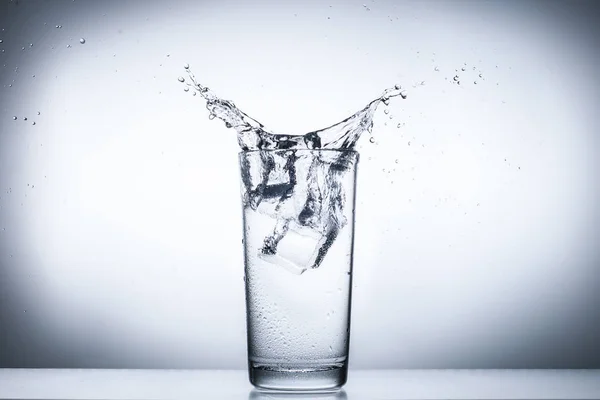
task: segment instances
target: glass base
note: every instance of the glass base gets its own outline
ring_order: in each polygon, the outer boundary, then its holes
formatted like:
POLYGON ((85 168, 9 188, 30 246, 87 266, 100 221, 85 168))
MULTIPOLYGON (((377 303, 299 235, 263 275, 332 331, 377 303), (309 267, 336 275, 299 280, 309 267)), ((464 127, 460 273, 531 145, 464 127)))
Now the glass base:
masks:
POLYGON ((249 361, 249 372, 250 382, 260 391, 292 392, 315 393, 329 393, 339 391, 347 380, 347 362, 338 362, 331 364, 308 365, 294 364, 268 364, 249 361))

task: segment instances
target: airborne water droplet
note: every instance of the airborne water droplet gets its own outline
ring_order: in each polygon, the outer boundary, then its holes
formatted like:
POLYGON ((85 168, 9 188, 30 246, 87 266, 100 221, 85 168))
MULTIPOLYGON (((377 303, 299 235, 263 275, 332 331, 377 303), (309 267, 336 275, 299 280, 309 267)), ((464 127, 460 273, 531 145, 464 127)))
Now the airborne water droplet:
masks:
POLYGON ((187 88, 186 86, 184 89, 185 92, 188 92, 189 90, 188 86, 187 88))
POLYGON ((407 92, 404 90, 403 90, 398 94, 400 95, 402 99, 406 99, 407 97, 407 92))
POLYGON ((465 67, 462 67, 461 70, 464 71, 466 70, 465 67))
POLYGON ((65 47, 69 48, 73 47, 69 44, 65 47))
POLYGON ((370 137, 369 142, 371 143, 375 143, 375 138, 374 137, 370 137))
POLYGON ((178 76, 178 81, 182 83, 186 80, 184 78, 180 76, 179 78, 178 76))
POLYGON ((438 72, 439 71, 439 67, 436 66, 434 69, 434 71, 438 72))
POLYGON ((39 111, 38 110, 37 115, 41 115, 41 112, 39 111))
POLYGON ((17 116, 12 116, 14 117, 11 119, 16 120, 18 119, 17 116))
POLYGON ((209 119, 212 120, 216 117, 216 115, 211 113, 210 115, 209 113, 209 119))
POLYGON ((459 79, 459 76, 457 75, 455 75, 453 79, 456 83, 459 79))
POLYGON ((36 125, 36 122, 34 121, 33 120, 32 125, 36 125))
POLYGON ((477 85, 477 81, 474 81, 474 84, 477 85))
POLYGON ((389 114, 389 110, 387 109, 385 109, 384 112, 385 114, 389 114))
POLYGON ((0 44, 4 43, 3 42, 2 38, 1 40, 0 38, 0 44))
POLYGON ((24 121, 28 121, 26 120, 29 118, 25 117, 23 119, 24 121))
POLYGON ((80 38, 79 42, 81 43, 79 44, 85 44, 86 42, 85 38, 80 38))
POLYGON ((189 64, 187 63, 184 64, 184 69, 187 69, 185 70, 189 69, 189 64))

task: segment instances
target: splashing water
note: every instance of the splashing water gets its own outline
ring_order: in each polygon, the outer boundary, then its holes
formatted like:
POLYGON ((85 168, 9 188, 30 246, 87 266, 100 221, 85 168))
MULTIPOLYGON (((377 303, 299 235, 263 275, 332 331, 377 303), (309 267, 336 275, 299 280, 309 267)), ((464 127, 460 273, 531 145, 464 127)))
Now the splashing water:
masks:
POLYGON ((405 100, 408 94, 399 85, 386 89, 381 96, 368 103, 366 107, 340 122, 325 128, 300 135, 276 134, 266 129, 264 125, 246 114, 236 106, 232 101, 219 98, 207 87, 198 82, 187 64, 184 66, 189 78, 189 83, 182 76, 177 79, 197 91, 206 101, 206 107, 210 112, 209 119, 217 118, 223 121, 227 128, 233 128, 237 132, 239 145, 244 151, 267 150, 283 150, 316 149, 349 150, 353 148, 363 132, 372 130, 374 114, 380 103, 389 104, 389 100, 394 97, 400 97, 405 100))

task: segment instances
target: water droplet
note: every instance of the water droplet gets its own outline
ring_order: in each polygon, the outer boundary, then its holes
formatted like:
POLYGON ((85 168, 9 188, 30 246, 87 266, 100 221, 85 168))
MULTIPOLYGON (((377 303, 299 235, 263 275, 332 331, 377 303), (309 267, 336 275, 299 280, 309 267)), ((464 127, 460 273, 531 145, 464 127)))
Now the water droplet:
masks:
POLYGON ((397 126, 397 128, 401 128, 402 124, 403 123, 398 123, 397 126))
POLYGON ((188 92, 189 90, 188 86, 187 88, 186 86, 184 89, 185 92, 188 92))
POLYGON ((86 42, 85 38, 80 38, 79 40, 80 44, 85 44, 86 42))
POLYGON ((461 71, 465 71, 466 70, 464 66, 463 68, 462 66, 461 71))
POLYGON ((389 114, 389 110, 387 109, 385 109, 384 112, 385 114, 389 114))
POLYGON ((398 158, 397 160, 396 158, 395 163, 398 164, 399 162, 398 158))
POLYGON ((185 70, 189 69, 189 64, 187 63, 184 64, 184 69, 187 69, 185 70))
POLYGON ((211 113, 210 115, 209 113, 209 119, 212 120, 216 117, 216 115, 211 113))
POLYGON ((434 66, 434 71, 438 72, 439 71, 439 67, 437 65, 435 68, 434 66))
POLYGON ((26 120, 29 118, 25 117, 23 119, 24 121, 28 121, 26 120))
POLYGON ((474 84, 477 85, 477 81, 474 81, 474 84))
POLYGON ((192 95, 195 96, 196 96, 196 92, 193 92, 192 95))
POLYGON ((36 125, 36 122, 34 121, 33 120, 32 125, 36 125))
POLYGON ((482 78, 482 74, 479 74, 479 77, 482 78))
POLYGON ((13 116, 12 118, 13 120, 17 120, 18 119, 17 116, 13 116))
POLYGON ((71 45, 69 44, 65 47, 70 48, 71 48, 71 45))
POLYGON ((33 47, 33 43, 30 43, 29 46, 32 47, 33 47))
POLYGON ((32 75, 32 78, 35 78, 36 76, 37 75, 32 75))
POLYGON ((453 79, 456 83, 459 79, 459 76, 457 75, 455 75, 453 79))
POLYGON ((180 76, 179 78, 178 76, 178 81, 182 83, 186 80, 184 78, 180 76))
POLYGON ((25 49, 25 47, 22 47, 23 52, 25 49))
POLYGON ((421 81, 420 84, 422 86, 426 85, 425 84, 425 81, 421 81))
POLYGON ((400 95, 402 99, 406 99, 407 97, 407 92, 404 90, 403 89, 400 93, 400 95))
POLYGON ((397 84, 393 87, 397 90, 400 90, 402 88, 400 84, 397 84))
POLYGON ((375 138, 374 137, 370 137, 369 142, 371 143, 375 143, 375 138))
POLYGON ((37 115, 41 115, 41 112, 39 111, 38 110, 37 115))
POLYGON ((408 146, 412 145, 411 144, 410 140, 408 143, 408 146))
POLYGON ((329 351, 332 352, 333 352, 333 350, 332 346, 329 346, 329 351))
POLYGON ((3 42, 2 38, 1 40, 0 38, 0 44, 4 43, 3 42))

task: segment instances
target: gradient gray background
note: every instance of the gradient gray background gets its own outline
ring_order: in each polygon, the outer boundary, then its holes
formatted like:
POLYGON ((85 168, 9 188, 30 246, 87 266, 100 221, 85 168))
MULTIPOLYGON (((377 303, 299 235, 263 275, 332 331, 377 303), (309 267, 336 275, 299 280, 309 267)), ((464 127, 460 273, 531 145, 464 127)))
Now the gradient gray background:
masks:
POLYGON ((396 82, 409 87, 408 100, 394 102, 377 116, 373 144, 363 137, 358 182, 351 368, 600 368, 600 143, 598 113, 600 109, 600 50, 599 7, 592 2, 418 2, 370 1, 295 2, 189 1, 177 2, 5 1, 0 2, 0 253, 0 367, 244 368, 246 354, 240 207, 235 135, 217 121, 209 121, 202 101, 184 92, 177 79, 188 62, 201 81, 277 132, 299 133, 334 123, 357 110, 396 82), (457 72, 462 84, 452 83, 457 72))

